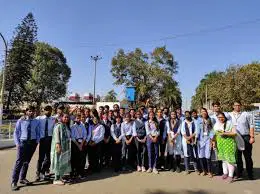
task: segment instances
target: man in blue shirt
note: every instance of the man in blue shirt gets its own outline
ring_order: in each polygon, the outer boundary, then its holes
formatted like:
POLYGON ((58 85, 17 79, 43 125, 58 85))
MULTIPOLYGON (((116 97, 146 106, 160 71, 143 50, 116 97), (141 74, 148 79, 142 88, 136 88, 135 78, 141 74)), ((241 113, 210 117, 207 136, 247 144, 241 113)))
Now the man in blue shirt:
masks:
POLYGON ((39 121, 40 125, 40 139, 39 152, 39 156, 37 166, 36 177, 36 181, 40 181, 41 177, 42 179, 46 179, 49 177, 45 176, 45 174, 48 170, 49 172, 50 164, 50 156, 52 137, 53 131, 55 124, 56 118, 51 116, 52 112, 52 107, 48 105, 44 108, 44 115, 40 116, 39 115, 36 119, 39 121))
POLYGON ((15 165, 13 170, 11 188, 13 190, 18 190, 17 182, 18 182, 20 175, 20 183, 22 184, 29 185, 30 183, 26 178, 27 173, 30 161, 34 153, 40 138, 39 127, 39 121, 35 119, 34 120, 35 109, 33 106, 29 106, 26 110, 26 115, 17 121, 16 126, 14 132, 14 139, 17 149, 17 157, 15 165))

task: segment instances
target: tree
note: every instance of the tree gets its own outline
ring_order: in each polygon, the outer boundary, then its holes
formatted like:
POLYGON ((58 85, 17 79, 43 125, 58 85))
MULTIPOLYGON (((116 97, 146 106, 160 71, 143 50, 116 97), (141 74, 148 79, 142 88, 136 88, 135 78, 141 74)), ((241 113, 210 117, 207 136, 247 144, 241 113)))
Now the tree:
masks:
POLYGON ((252 108, 251 104, 255 102, 260 102, 260 62, 254 62, 246 65, 242 65, 231 66, 224 72, 212 72, 204 77, 197 88, 195 94, 192 98, 192 104, 193 108, 198 108, 202 106, 205 101, 205 87, 207 84, 208 92, 208 98, 212 101, 216 101, 216 100, 220 102, 223 110, 228 111, 232 110, 233 101, 237 100, 241 101, 244 106, 245 110, 250 110, 252 108))
POLYGON ((11 49, 9 50, 8 61, 8 65, 6 69, 6 85, 5 87, 8 92, 7 103, 7 110, 9 107, 12 103, 18 104, 22 101, 25 90, 25 86, 27 82, 31 76, 31 72, 30 70, 33 66, 33 55, 35 50, 35 46, 34 44, 37 40, 37 27, 32 13, 29 13, 22 21, 18 26, 15 31, 14 36, 11 42, 11 49))
POLYGON ((106 102, 116 102, 117 100, 116 96, 117 98, 117 94, 114 90, 110 90, 107 94, 104 99, 106 102))
MULTIPOLYGON (((166 99, 167 97, 162 95, 169 94, 164 90, 172 90, 179 91, 177 82, 174 80, 174 76, 177 72, 177 63, 174 59, 173 55, 168 51, 167 52, 166 47, 156 47, 151 54, 143 53, 141 49, 137 48, 133 51, 127 53, 122 49, 119 50, 117 54, 113 57, 112 62, 112 66, 111 71, 112 75, 115 79, 114 85, 135 86, 136 90, 136 94, 137 102, 144 102, 148 99, 152 99, 153 104, 160 104, 160 99, 166 99)), ((177 100, 182 98, 180 96, 176 96, 175 96, 177 100)), ((180 95, 180 92, 176 92, 175 95, 180 95)), ((173 101, 166 101, 170 103, 173 103, 173 101)), ((179 100, 178 103, 182 103, 179 100)), ((169 106, 172 104, 168 104, 169 106)))
POLYGON ((25 88, 26 92, 23 99, 30 103, 36 103, 38 108, 40 107, 41 103, 45 102, 46 103, 50 102, 63 96, 66 94, 68 81, 71 75, 71 70, 67 63, 66 59, 61 51, 57 48, 53 47, 46 43, 40 42, 36 42, 36 48, 35 53, 33 57, 33 67, 30 72, 31 76, 27 83, 25 84, 25 88))

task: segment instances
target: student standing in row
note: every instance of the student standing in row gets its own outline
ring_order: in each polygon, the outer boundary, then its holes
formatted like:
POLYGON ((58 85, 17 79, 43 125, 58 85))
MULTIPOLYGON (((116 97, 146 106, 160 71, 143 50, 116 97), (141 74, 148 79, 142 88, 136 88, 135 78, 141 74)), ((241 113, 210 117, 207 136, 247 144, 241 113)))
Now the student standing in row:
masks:
POLYGON ((159 159, 159 163, 158 163, 160 168, 162 169, 166 169, 166 164, 165 151, 166 147, 167 135, 166 131, 167 131, 166 125, 166 121, 163 117, 163 113, 162 109, 158 109, 157 113, 157 117, 158 125, 160 131, 159 142, 159 155, 160 153, 159 159))
POLYGON ((181 171, 180 165, 181 161, 182 148, 181 135, 181 122, 177 117, 177 116, 176 112, 171 112, 170 117, 167 123, 166 122, 168 138, 167 145, 167 161, 169 168, 169 170, 175 171, 178 173, 182 172, 181 171))
POLYGON ((147 171, 149 173, 153 172, 153 173, 157 174, 159 173, 156 167, 159 155, 159 139, 160 131, 159 129, 157 120, 156 120, 154 112, 151 111, 148 116, 149 116, 149 120, 147 122, 146 120, 145 126, 147 138, 147 148, 148 152, 149 168, 147 171))
POLYGON ((34 153, 40 138, 40 128, 39 121, 35 119, 34 120, 35 109, 33 106, 29 106, 26 110, 26 115, 17 121, 16 126, 14 132, 14 139, 17 150, 17 157, 13 171, 12 178, 11 189, 14 190, 18 190, 17 182, 18 182, 20 175, 20 184, 28 185, 31 184, 26 178, 27 173, 29 165, 29 164, 34 153))
POLYGON ((182 123, 182 125, 181 132, 183 137, 182 139, 182 143, 184 155, 184 161, 186 174, 187 174, 191 173, 189 172, 190 158, 193 162, 194 170, 199 174, 200 174, 197 167, 197 131, 198 131, 197 127, 196 122, 193 121, 191 117, 191 113, 189 111, 185 111, 185 119, 182 123))
POLYGON ((112 164, 115 172, 117 172, 121 170, 122 166, 122 140, 124 136, 122 130, 121 118, 119 115, 115 118, 116 122, 117 123, 112 124, 111 128, 112 146, 112 164))
POLYGON ((208 172, 208 174, 211 179, 213 176, 212 170, 211 155, 212 140, 214 136, 213 126, 212 121, 208 114, 207 109, 203 108, 201 109, 201 113, 202 117, 201 120, 198 124, 199 128, 198 135, 198 155, 200 164, 203 172, 202 175, 206 176, 208 172))
POLYGON ((232 183, 235 169, 236 157, 236 151, 237 151, 235 139, 234 139, 236 135, 236 130, 233 126, 231 122, 227 120, 224 113, 220 113, 219 112, 218 117, 219 122, 217 122, 214 126, 214 131, 216 135, 216 141, 218 158, 222 161, 223 170, 223 174, 222 178, 225 180, 226 178, 228 183, 232 183))
POLYGON ((131 115, 128 113, 126 113, 125 116, 125 120, 122 124, 122 131, 124 138, 125 145, 125 149, 123 150, 124 158, 124 162, 126 159, 127 165, 127 167, 133 168, 134 170, 135 163, 134 165, 135 159, 135 147, 134 143, 133 128, 133 122, 131 119, 131 115))
POLYGON ((50 165, 50 158, 51 146, 53 130, 54 129, 56 118, 51 116, 52 112, 52 107, 47 105, 44 109, 44 115, 42 116, 38 116, 36 119, 39 121, 40 125, 40 139, 39 152, 39 156, 37 166, 36 177, 36 181, 40 181, 42 179, 47 179, 50 178, 45 175, 45 173, 49 171, 50 165))
POLYGON ((84 125, 81 121, 81 116, 80 114, 76 115, 76 116, 74 125, 72 125, 71 130, 71 134, 72 146, 71 144, 72 158, 71 164, 72 170, 72 176, 75 177, 84 178, 84 171, 86 159, 86 153, 85 149, 87 140, 87 131, 84 125))
POLYGON ((252 117, 249 113, 245 112, 241 112, 241 102, 235 102, 233 106, 234 111, 230 113, 231 119, 232 122, 236 130, 236 132, 240 134, 244 141, 245 146, 245 150, 243 151, 237 150, 237 155, 236 159, 237 167, 237 176, 239 179, 242 175, 243 171, 243 165, 242 154, 244 155, 246 166, 247 173, 249 180, 254 180, 253 171, 252 148, 255 141, 254 136, 254 126, 252 117))
POLYGON ((104 140, 102 147, 102 166, 107 167, 109 166, 111 158, 111 137, 110 132, 112 123, 108 120, 108 114, 109 113, 105 112, 102 117, 102 119, 100 123, 104 126, 105 129, 104 140))
POLYGON ((102 146, 102 142, 104 139, 105 130, 104 126, 100 124, 98 115, 96 115, 96 113, 95 109, 91 111, 93 112, 93 117, 92 122, 93 120, 93 125, 90 126, 91 129, 90 130, 92 135, 91 138, 89 145, 89 163, 90 167, 89 168, 94 172, 99 172, 101 169, 102 154, 101 153, 102 146), (95 115, 97 116, 94 116, 95 115))
POLYGON ((71 172, 71 145, 70 136, 71 136, 70 132, 69 123, 70 123, 69 116, 68 114, 63 114, 63 116, 61 120, 55 127, 53 133, 51 149, 51 172, 53 172, 55 176, 53 184, 58 185, 64 185, 64 182, 62 178, 64 175, 71 172))
POLYGON ((133 127, 134 129, 135 143, 137 151, 136 157, 137 161, 137 171, 140 172, 146 172, 145 166, 145 162, 146 144, 146 135, 145 124, 145 120, 142 116, 140 111, 137 111, 136 114, 136 120, 134 121, 134 125, 133 127))

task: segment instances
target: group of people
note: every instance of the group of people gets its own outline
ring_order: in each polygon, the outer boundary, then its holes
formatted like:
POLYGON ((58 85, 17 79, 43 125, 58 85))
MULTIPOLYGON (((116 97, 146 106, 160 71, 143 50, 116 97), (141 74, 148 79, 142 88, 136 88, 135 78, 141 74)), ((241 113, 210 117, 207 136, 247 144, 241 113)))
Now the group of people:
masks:
POLYGON ((254 142, 254 127, 252 117, 246 112, 241 112, 241 102, 234 102, 233 111, 229 113, 221 112, 220 103, 214 101, 213 106, 214 112, 210 116, 205 108, 201 108, 199 117, 196 110, 182 112, 180 107, 170 112, 168 108, 157 109, 152 106, 147 107, 142 106, 137 109, 131 108, 127 110, 115 104, 111 110, 109 106, 100 107, 96 109, 82 108, 77 107, 66 111, 63 105, 58 106, 55 115, 52 106, 45 106, 43 115, 35 116, 35 108, 31 106, 27 108, 24 116, 17 121, 14 133, 14 138, 17 149, 17 157, 13 171, 11 189, 18 190, 17 183, 28 185, 32 184, 26 178, 26 176, 30 161, 39 143, 39 154, 36 172, 36 181, 48 180, 52 172, 54 176, 53 185, 65 185, 65 174, 71 180, 84 178, 86 173, 95 173, 111 166, 115 172, 134 170, 143 172, 159 174, 158 170, 170 170, 177 173, 182 171, 181 161, 183 157, 185 174, 190 174, 192 161, 193 170, 198 174, 212 178, 214 174, 222 175, 222 179, 230 183, 234 181, 234 172, 239 179, 243 174, 243 168, 242 153, 245 158, 247 174, 249 179, 253 179, 252 146, 254 142), (214 166, 212 160, 217 161, 214 166))

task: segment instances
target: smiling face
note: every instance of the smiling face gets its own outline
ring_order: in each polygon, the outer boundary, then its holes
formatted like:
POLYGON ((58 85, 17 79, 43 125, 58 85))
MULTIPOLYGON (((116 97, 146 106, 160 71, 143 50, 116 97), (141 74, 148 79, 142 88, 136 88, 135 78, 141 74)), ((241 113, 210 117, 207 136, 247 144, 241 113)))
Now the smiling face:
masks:
POLYGON ((171 112, 171 119, 176 119, 177 117, 177 116, 176 112, 171 112))

